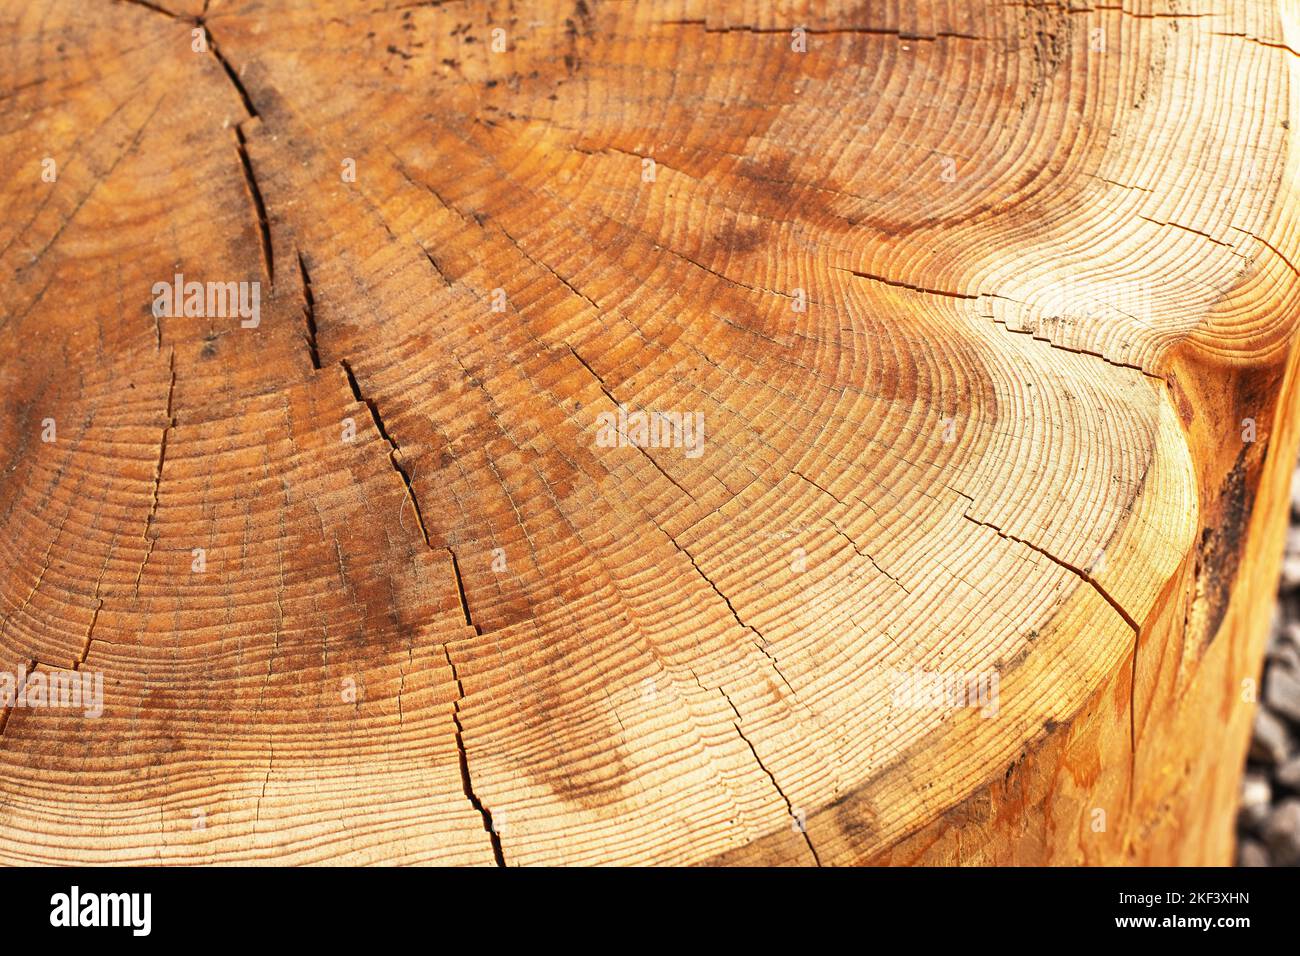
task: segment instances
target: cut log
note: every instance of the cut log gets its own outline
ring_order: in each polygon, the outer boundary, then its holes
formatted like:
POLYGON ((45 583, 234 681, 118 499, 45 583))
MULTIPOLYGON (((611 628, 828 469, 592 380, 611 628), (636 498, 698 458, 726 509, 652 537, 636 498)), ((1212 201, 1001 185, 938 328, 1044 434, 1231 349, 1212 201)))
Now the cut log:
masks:
POLYGON ((0 860, 11 863, 878 864, 1226 864, 1296 452, 1298 4, 1295 0, 1135 0, 1096 6, 968 0, 827 4, 663 2, 411 3, 394 0, 3 0, 0 4, 0 139, 7 162, 0 233, 0 669, 12 677, 0 737, 0 860), (88 700, 56 700, 75 676, 88 700))

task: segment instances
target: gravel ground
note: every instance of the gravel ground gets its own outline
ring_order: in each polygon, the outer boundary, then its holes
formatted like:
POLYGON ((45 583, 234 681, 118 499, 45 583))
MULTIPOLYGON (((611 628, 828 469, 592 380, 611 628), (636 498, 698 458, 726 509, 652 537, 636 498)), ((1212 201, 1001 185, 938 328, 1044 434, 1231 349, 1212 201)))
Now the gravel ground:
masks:
POLYGON ((1241 790, 1241 803, 1237 820, 1238 839, 1237 864, 1244 866, 1300 866, 1300 466, 1291 479, 1291 520, 1261 688, 1262 693, 1241 790))

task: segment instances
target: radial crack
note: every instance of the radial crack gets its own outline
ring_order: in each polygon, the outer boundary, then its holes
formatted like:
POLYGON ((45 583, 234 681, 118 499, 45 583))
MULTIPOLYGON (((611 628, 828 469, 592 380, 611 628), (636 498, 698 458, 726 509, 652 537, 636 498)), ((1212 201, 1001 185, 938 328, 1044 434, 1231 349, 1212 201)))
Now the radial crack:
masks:
POLYGON ((993 530, 1001 537, 1021 544, 1042 555, 1059 566, 1069 571, 1092 586, 1097 593, 1114 609, 1136 634, 1140 632, 1140 626, 1128 612, 1087 572, 1057 557, 1041 547, 1029 541, 1007 533, 994 525, 975 518, 967 513, 963 513, 962 517, 974 524, 993 530))
POLYGON ((851 537, 832 522, 835 531, 848 542, 853 551, 870 562, 873 567, 881 574, 895 584, 906 593, 910 595, 910 590, 891 574, 880 566, 870 554, 860 549, 851 537))
POLYGON ((306 327, 305 339, 314 369, 321 370, 319 351, 317 341, 317 327, 315 319, 315 303, 311 280, 305 260, 301 252, 298 252, 298 260, 303 287, 304 307, 304 315, 306 327))
POLYGON ((239 75, 221 52, 216 40, 207 24, 201 17, 194 21, 203 31, 205 40, 209 50, 220 65, 235 89, 249 117, 258 117, 259 113, 253 103, 250 96, 239 75))
POLYGON ((473 628, 476 633, 481 633, 479 627, 473 622, 468 604, 462 576, 460 571, 456 553, 448 546, 446 549, 450 557, 461 609, 464 616, 466 625, 473 628))
POLYGON ((254 172, 246 146, 246 139, 241 126, 237 123, 234 127, 237 149, 250 197, 253 203, 258 222, 260 241, 264 265, 269 282, 274 285, 274 263, 269 221, 264 200, 254 172))
POLYGON ((1243 39, 1267 48, 1280 50, 1295 56, 1300 56, 1300 53, 1283 42, 1273 41, 1241 33, 1214 32, 1210 35, 1243 39))
POLYGON ((453 703, 452 717, 455 729, 455 740, 457 745, 463 792, 470 803, 482 818, 484 828, 489 837, 497 866, 506 866, 500 838, 493 824, 491 813, 478 797, 474 790, 469 768, 463 733, 463 726, 460 717, 460 705, 464 698, 464 688, 455 665, 451 658, 448 647, 444 643, 443 648, 446 660, 457 688, 457 698, 453 703))
POLYGON ((22 683, 16 686, 14 690, 13 703, 5 707, 0 714, 0 738, 3 738, 6 729, 13 712, 17 707, 17 701, 24 691, 27 679, 40 663, 36 658, 31 658, 26 668, 22 683))
POLYGON ((546 263, 537 259, 527 252, 511 234, 498 225, 498 231, 530 262, 547 272, 563 285, 573 294, 584 300, 595 310, 599 313, 600 307, 596 302, 576 287, 566 278, 546 263))
POLYGON ((117 536, 115 533, 106 553, 104 561, 95 584, 94 595, 96 602, 86 633, 84 646, 79 657, 73 664, 72 669, 79 671, 81 667, 87 660, 94 641, 93 633, 104 603, 101 593, 101 586, 117 540, 117 536))
MULTIPOLYGON (((937 31, 932 35, 924 35, 897 29, 857 26, 829 27, 822 28, 801 26, 802 31, 809 35, 854 35, 891 37, 902 40, 922 42, 927 41, 931 42, 940 37, 974 40, 985 39, 976 35, 947 31, 937 31)), ((787 26, 775 27, 760 27, 748 25, 709 26, 705 20, 695 18, 658 21, 663 25, 700 27, 705 33, 728 33, 779 34, 789 35, 792 28, 787 26)))
POLYGON ((742 741, 746 744, 760 769, 767 776, 787 807, 787 811, 803 838, 818 868, 822 865, 820 859, 807 831, 805 823, 796 812, 795 808, 784 792, 773 773, 764 764, 753 744, 741 729, 738 722, 733 721, 733 725, 742 741))
POLYGON ((688 550, 684 548, 670 535, 665 532, 665 536, 680 553, 684 555, 700 576, 725 604, 737 624, 749 631, 758 639, 760 651, 768 645, 768 641, 758 630, 741 619, 731 601, 703 571, 688 550))
POLYGON ((183 19, 179 15, 168 9, 147 0, 118 0, 118 2, 143 8, 171 19, 183 19))
POLYGON ((1077 355, 1084 355, 1097 358, 1114 367, 1134 370, 1153 380, 1169 385, 1167 378, 1157 373, 1151 372, 1140 365, 1116 361, 1107 357, 1102 353, 1081 348, 1072 348, 1047 338, 1036 335, 1032 330, 1024 329, 1013 329, 1002 320, 994 318, 993 322, 1009 333, 1029 336, 1033 341, 1042 343, 1051 348, 1077 355))
MULTIPOLYGON (((603 378, 595 372, 591 365, 577 353, 573 346, 566 343, 567 347, 574 357, 596 380, 600 389, 617 408, 623 404, 608 389, 603 378)), ((630 444, 631 447, 645 457, 660 474, 690 500, 695 501, 694 496, 681 485, 643 448, 637 444, 630 444)))
POLYGON ((1203 231, 1172 221, 1162 221, 1138 213, 1137 218, 1155 225, 1176 228, 1197 236, 1217 245, 1231 249, 1235 248, 1231 244, 1218 239, 1203 231))
POLYGON ((404 483, 407 498, 413 509, 421 535, 427 547, 432 548, 420 506, 410 476, 397 457, 401 450, 399 445, 390 436, 382 420, 376 404, 364 396, 349 363, 342 359, 339 364, 344 371, 350 387, 356 401, 365 405, 370 412, 372 420, 380 436, 389 446, 389 461, 404 483))
POLYGON ((1258 235, 1247 230, 1241 229, 1235 226, 1230 226, 1230 228, 1256 239, 1276 255, 1287 267, 1291 271, 1298 276, 1300 276, 1300 271, 1279 249, 1266 239, 1258 235))
POLYGON ((139 566, 134 584, 134 592, 137 596, 143 571, 154 549, 156 538, 149 535, 155 518, 158 505, 161 480, 166 457, 168 439, 170 432, 176 423, 173 411, 173 400, 176 381, 175 360, 175 351, 173 347, 169 354, 169 368, 170 376, 166 404, 166 418, 160 439, 159 450, 151 492, 151 502, 142 536, 147 544, 147 550, 139 566))
POLYGON ((854 270, 838 270, 846 271, 855 276, 880 283, 892 287, 901 288, 920 293, 965 300, 973 300, 978 299, 979 295, 962 293, 925 287, 905 282, 890 279, 886 277, 854 270))
POLYGON ((73 664, 72 670, 78 670, 86 662, 93 643, 93 632, 104 603, 103 599, 98 596, 98 584, 96 590, 97 603, 94 609, 86 634, 84 647, 79 657, 73 664))
POLYGON ((1128 793, 1128 804, 1131 809, 1134 794, 1134 788, 1136 777, 1137 732, 1136 727, 1136 703, 1138 672, 1138 656, 1140 644, 1140 634, 1135 631, 1135 640, 1132 656, 1129 719, 1130 753, 1130 775, 1128 793))
POLYGON ((433 269, 445 284, 448 289, 452 288, 453 282, 429 251, 421 244, 420 249, 433 269))

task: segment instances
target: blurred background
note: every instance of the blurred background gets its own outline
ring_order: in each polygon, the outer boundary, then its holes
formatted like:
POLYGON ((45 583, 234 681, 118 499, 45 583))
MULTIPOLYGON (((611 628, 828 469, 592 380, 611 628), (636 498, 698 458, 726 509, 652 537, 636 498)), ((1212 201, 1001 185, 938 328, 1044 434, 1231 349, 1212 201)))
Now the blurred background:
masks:
POLYGON ((1271 626, 1260 697, 1246 769, 1241 786, 1241 801, 1237 821, 1238 840, 1237 863, 1243 866, 1300 866, 1300 727, 1300 465, 1292 475, 1290 519, 1275 610, 1271 626))

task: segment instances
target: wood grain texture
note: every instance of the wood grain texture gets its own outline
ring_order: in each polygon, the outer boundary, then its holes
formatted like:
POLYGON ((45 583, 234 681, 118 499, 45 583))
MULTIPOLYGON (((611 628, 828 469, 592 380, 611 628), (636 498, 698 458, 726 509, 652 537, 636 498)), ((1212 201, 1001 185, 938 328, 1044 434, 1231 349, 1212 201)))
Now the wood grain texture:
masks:
POLYGON ((1297 443, 1299 1, 1132 0, 1106 5, 940 0, 814 4, 678 0, 401 3, 394 0, 0 0, 0 205, 0 667, 102 671, 104 714, 14 706, 0 729, 0 860, 12 863, 1226 863, 1297 443), (155 282, 260 282, 260 318, 156 315, 155 282), (623 408, 702 414, 700 447, 604 447, 597 417, 623 408), (898 674, 996 674, 997 710, 899 706, 898 674))

